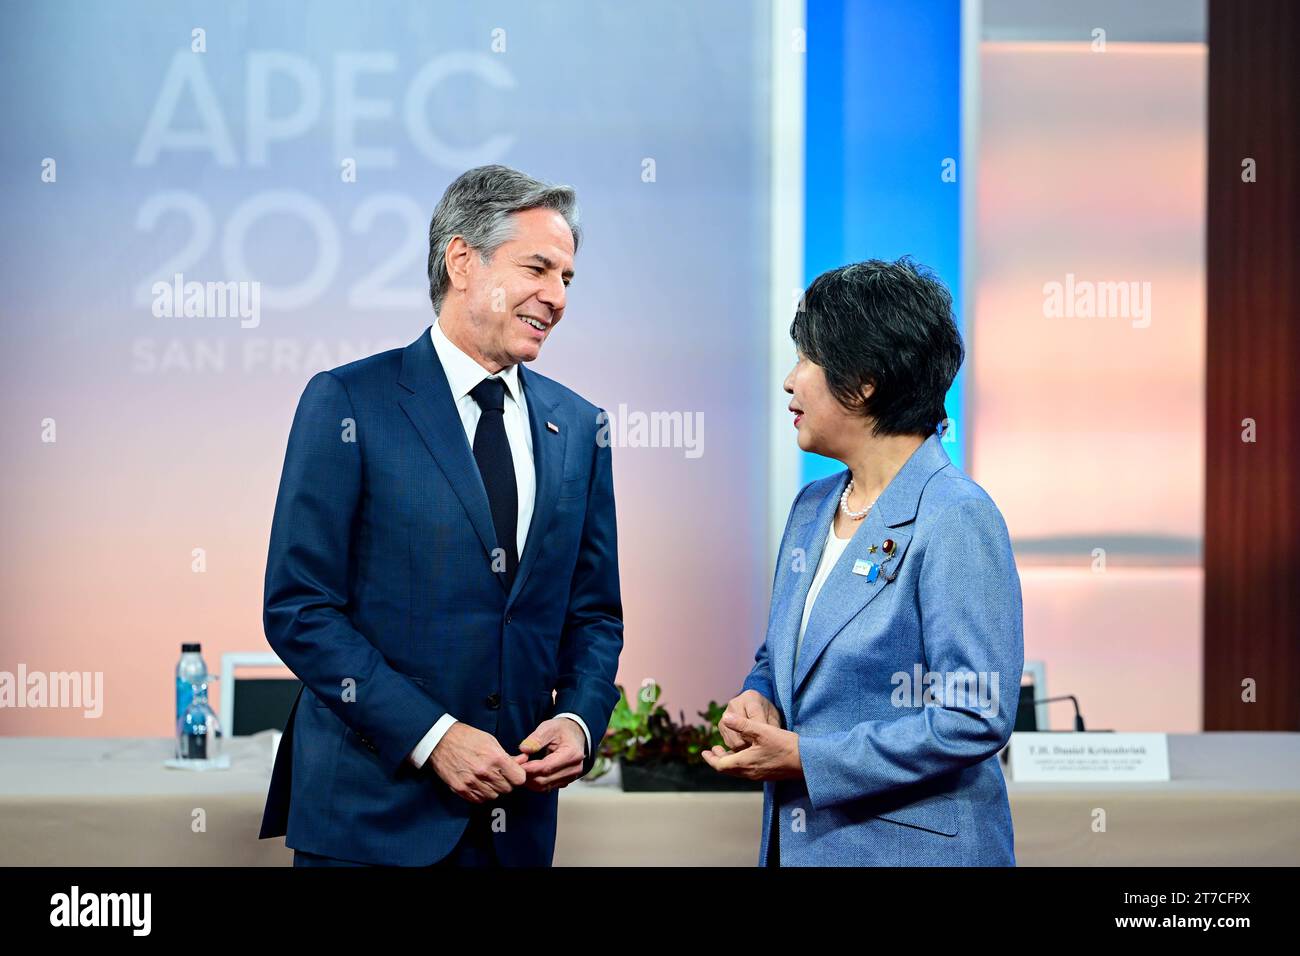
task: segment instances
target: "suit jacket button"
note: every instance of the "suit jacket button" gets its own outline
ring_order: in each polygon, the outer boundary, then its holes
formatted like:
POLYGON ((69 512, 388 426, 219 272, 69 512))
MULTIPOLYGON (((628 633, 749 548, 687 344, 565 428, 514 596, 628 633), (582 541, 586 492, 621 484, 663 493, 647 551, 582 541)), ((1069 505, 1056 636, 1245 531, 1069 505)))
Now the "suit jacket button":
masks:
POLYGON ((499 708, 501 701, 500 695, 496 693, 491 693, 485 699, 485 705, 490 709, 495 710, 499 708))

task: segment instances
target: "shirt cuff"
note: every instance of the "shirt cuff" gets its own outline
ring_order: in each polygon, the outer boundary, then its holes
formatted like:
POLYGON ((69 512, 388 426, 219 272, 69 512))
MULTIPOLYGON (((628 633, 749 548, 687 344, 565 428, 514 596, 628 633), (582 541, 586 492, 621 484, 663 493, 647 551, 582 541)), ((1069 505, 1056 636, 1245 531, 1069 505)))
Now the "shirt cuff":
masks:
POLYGON ((587 726, 581 717, 574 713, 568 712, 556 714, 557 717, 567 717, 575 721, 583 731, 586 743, 586 749, 584 753, 584 759, 590 755, 591 751, 591 736, 587 726))
POLYGON ((415 767, 420 768, 427 762, 428 758, 447 731, 457 720, 449 714, 444 714, 425 735, 412 751, 408 757, 415 767))

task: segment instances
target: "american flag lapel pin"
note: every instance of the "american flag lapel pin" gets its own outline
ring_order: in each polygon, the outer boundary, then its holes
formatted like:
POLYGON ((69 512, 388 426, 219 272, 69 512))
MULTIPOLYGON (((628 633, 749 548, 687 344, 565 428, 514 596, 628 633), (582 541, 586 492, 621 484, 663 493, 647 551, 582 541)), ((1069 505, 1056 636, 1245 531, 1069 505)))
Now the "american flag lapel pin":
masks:
POLYGON ((550 431, 557 434, 559 433, 559 427, 554 423, 550 421, 546 421, 546 428, 550 431))

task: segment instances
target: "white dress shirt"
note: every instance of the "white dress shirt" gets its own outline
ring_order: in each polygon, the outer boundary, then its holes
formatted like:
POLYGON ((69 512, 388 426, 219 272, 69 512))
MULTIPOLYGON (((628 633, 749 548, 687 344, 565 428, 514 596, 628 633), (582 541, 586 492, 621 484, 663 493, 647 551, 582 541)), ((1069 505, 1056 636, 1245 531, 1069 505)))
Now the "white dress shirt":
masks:
MULTIPOLYGON (((535 505, 536 483, 526 399, 519 378, 517 365, 507 366, 494 376, 448 338, 435 319, 430 331, 431 339, 445 374, 471 450, 481 410, 470 392, 484 379, 498 377, 505 383, 507 400, 504 404, 504 426, 514 465, 518 497, 517 554, 522 556, 535 505)), ((457 721, 451 714, 445 714, 434 725, 411 752, 408 759, 417 767, 422 767, 447 730, 457 721)), ((586 741, 585 757, 591 752, 591 737, 587 726, 579 715, 567 712, 555 715, 571 718, 581 727, 586 741)))
POLYGON ((826 542, 805 603, 794 658, 796 668, 808 621, 818 595, 825 581, 853 538, 839 538, 834 531, 835 520, 832 516, 826 542))

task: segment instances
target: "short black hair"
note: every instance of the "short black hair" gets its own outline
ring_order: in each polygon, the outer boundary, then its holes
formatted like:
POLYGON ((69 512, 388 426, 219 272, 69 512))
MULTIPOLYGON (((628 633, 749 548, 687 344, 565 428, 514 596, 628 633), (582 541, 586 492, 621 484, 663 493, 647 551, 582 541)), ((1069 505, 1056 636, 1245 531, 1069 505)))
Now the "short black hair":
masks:
POLYGON ((894 262, 874 259, 842 266, 819 275, 805 291, 789 331, 800 353, 823 368, 829 389, 843 407, 874 419, 874 434, 929 436, 947 418, 944 399, 964 359, 964 350, 954 317, 950 292, 932 271, 905 256, 894 262), (869 383, 875 389, 865 401, 861 390, 869 383))

